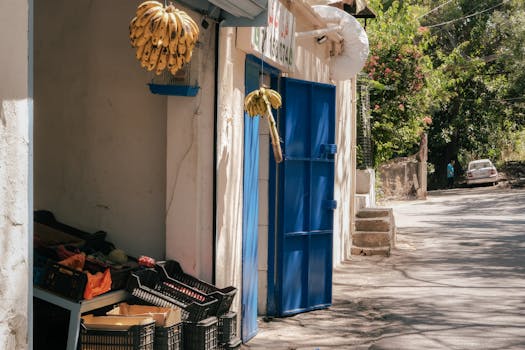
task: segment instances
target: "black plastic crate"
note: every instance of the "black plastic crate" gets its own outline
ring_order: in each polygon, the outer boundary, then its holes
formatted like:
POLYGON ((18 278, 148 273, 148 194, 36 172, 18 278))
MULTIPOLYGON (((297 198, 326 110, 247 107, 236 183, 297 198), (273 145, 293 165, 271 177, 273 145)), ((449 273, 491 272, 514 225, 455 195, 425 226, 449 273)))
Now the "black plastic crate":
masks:
MULTIPOLYGON (((34 267, 34 276, 33 280, 34 284, 39 285, 48 290, 50 290, 67 298, 77 301, 82 300, 87 282, 87 277, 84 272, 75 270, 48 259, 45 266, 39 265, 34 267)), ((120 269, 110 268, 111 278, 112 279, 111 290, 116 290, 125 288, 128 279, 131 272, 138 268, 131 266, 120 269)))
POLYGON ((183 320, 196 322, 204 319, 210 316, 210 310, 216 309, 217 299, 198 292, 177 281, 166 281, 155 269, 143 269, 132 272, 127 284, 126 289, 135 297, 151 304, 164 307, 177 306, 182 309, 182 316, 183 320))
POLYGON ((168 327, 155 327, 155 337, 154 350, 183 350, 183 323, 179 323, 168 327))
POLYGON ((87 282, 87 275, 82 272, 75 270, 57 263, 50 263, 46 269, 41 284, 46 289, 55 292, 67 298, 77 301, 83 299, 84 292, 87 282))
POLYGON ((242 341, 238 338, 230 340, 228 343, 222 343, 218 345, 218 349, 221 350, 236 350, 241 348, 242 341))
POLYGON ((156 268, 163 273, 164 278, 177 281, 218 300, 217 308, 213 313, 214 316, 221 316, 229 311, 234 297, 236 293, 236 288, 231 286, 224 288, 219 288, 213 285, 183 272, 182 268, 178 262, 173 260, 169 260, 164 262, 160 262, 156 264, 156 268))
POLYGON ((214 350, 218 349, 218 341, 217 337, 218 329, 217 327, 218 323, 217 317, 210 317, 199 322, 184 322, 184 350, 214 350))
POLYGON ((218 318, 218 343, 227 343, 234 339, 237 335, 237 314, 234 312, 228 312, 218 318))
POLYGON ((132 326, 127 330, 102 330, 86 329, 85 327, 81 327, 80 336, 80 350, 154 350, 155 328, 155 323, 153 322, 146 325, 140 325, 132 326))
POLYGON ((120 268, 111 267, 110 270, 112 282, 111 289, 112 290, 124 289, 131 273, 139 268, 138 263, 134 262, 134 258, 128 257, 129 260, 127 264, 126 264, 120 268))

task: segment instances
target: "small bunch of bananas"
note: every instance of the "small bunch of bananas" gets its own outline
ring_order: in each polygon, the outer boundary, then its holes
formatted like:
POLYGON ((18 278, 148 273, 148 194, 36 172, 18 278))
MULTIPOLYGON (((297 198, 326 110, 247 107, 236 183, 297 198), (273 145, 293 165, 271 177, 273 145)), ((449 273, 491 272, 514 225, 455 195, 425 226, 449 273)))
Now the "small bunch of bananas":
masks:
POLYGON ((275 160, 278 163, 282 162, 283 158, 280 143, 280 139, 275 120, 273 116, 272 109, 277 109, 281 107, 282 103, 281 95, 277 91, 262 87, 253 91, 246 96, 244 102, 244 106, 249 116, 254 117, 258 115, 267 117, 269 128, 271 141, 275 160))
POLYGON ((165 7, 158 1, 145 1, 138 6, 135 17, 130 21, 130 40, 132 47, 136 48, 136 58, 141 62, 141 66, 149 71, 155 70, 155 74, 159 75, 166 69, 175 74, 183 65, 191 60, 193 50, 198 39, 199 33, 199 27, 195 22, 187 13, 176 8, 172 5, 165 7))
POLYGON ((261 88, 253 91, 246 96, 244 102, 245 109, 251 117, 259 115, 264 116, 267 112, 267 103, 269 102, 272 108, 277 109, 281 107, 282 103, 281 96, 277 91, 262 87, 261 88))

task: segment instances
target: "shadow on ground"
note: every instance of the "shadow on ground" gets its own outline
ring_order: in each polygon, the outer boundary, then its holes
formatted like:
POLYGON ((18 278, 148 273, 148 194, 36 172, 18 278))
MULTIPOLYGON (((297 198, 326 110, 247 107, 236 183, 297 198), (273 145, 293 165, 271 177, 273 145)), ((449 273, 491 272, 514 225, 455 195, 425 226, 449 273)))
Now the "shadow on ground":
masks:
POLYGON ((525 217, 525 191, 516 192, 495 190, 487 194, 478 191, 459 192, 455 195, 435 196, 427 201, 420 201, 395 208, 397 223, 399 218, 397 247, 389 258, 354 256, 334 270, 333 287, 333 304, 330 308, 260 323, 260 334, 243 347, 249 349, 523 349, 525 345, 525 217))

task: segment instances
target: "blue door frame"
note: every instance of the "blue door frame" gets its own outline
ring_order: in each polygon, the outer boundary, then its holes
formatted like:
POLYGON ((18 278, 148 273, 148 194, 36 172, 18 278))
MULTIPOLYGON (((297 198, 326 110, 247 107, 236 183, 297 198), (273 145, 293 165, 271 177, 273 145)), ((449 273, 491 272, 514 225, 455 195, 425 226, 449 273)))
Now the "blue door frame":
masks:
MULTIPOLYGON (((244 117, 244 158, 243 181, 243 229, 242 252, 242 291, 241 336, 244 343, 256 335, 258 330, 257 324, 258 306, 258 238, 259 193, 258 189, 259 179, 259 129, 260 117, 250 117, 245 112, 244 117)), ((246 59, 245 68, 245 90, 247 94, 259 87, 261 70, 270 75, 272 88, 275 88, 280 72, 274 68, 262 63, 262 61, 253 56, 248 55, 246 59)))

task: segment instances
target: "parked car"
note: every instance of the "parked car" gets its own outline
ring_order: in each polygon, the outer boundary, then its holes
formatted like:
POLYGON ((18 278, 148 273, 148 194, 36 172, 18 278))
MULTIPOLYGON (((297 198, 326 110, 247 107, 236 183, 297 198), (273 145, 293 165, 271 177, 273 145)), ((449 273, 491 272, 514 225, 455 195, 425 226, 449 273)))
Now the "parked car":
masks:
POLYGON ((473 185, 478 184, 489 183, 496 184, 499 178, 498 171, 489 159, 482 159, 469 162, 468 169, 466 174, 467 180, 467 185, 473 185))

